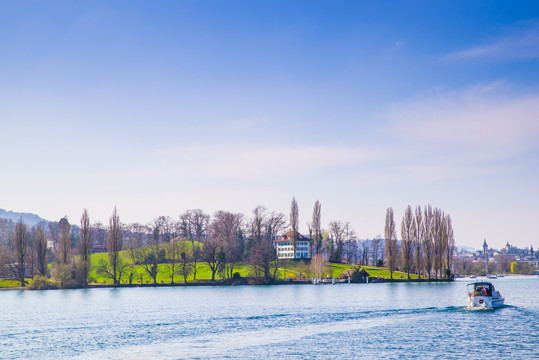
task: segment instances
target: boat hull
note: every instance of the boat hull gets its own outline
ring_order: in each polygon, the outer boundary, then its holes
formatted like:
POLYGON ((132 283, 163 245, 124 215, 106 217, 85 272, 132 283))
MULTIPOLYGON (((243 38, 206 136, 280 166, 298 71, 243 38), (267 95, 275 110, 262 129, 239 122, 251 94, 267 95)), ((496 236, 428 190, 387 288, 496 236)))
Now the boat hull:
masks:
POLYGON ((481 296, 468 296, 467 302, 468 308, 498 308, 503 306, 504 302, 504 298, 499 297, 481 296))

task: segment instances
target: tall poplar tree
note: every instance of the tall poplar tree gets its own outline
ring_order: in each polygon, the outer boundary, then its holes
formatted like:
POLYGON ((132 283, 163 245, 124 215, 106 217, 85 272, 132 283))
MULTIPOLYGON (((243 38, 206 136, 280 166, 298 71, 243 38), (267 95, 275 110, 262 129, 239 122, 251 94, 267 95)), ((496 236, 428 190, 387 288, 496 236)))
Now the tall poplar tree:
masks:
POLYGON ((14 243, 16 263, 16 268, 18 277, 22 287, 26 286, 25 277, 25 270, 26 250, 28 238, 27 227, 21 218, 16 224, 14 238, 14 243))
POLYGON ((320 200, 316 200, 313 210, 312 225, 313 237, 312 242, 313 240, 313 245, 316 255, 320 253, 322 246, 322 242, 321 219, 321 205, 319 201, 320 200))
POLYGON ((43 224, 40 224, 37 228, 35 241, 36 251, 37 269, 41 276, 46 276, 47 266, 47 244, 46 237, 44 229, 43 224))
POLYGON ((408 205, 401 223, 401 250, 402 264, 404 268, 407 272, 407 277, 409 281, 410 278, 410 269, 413 263, 413 240, 414 228, 413 224, 414 222, 412 209, 410 205, 408 205))
POLYGON ((88 284, 88 275, 90 267, 91 256, 92 248, 92 241, 90 223, 89 215, 87 209, 84 209, 83 213, 81 217, 80 242, 79 246, 82 265, 82 270, 81 279, 83 284, 86 285, 88 284))
POLYGON ((295 253, 297 249, 298 229, 299 216, 298 205, 296 200, 294 196, 291 203, 290 221, 290 225, 292 232, 292 240, 294 247, 294 259, 295 257, 295 253))
POLYGON ((60 264, 66 264, 69 260, 70 251, 71 247, 70 230, 71 227, 66 216, 59 221, 59 233, 58 248, 59 256, 58 256, 60 264))
POLYGON ((115 285, 119 284, 120 280, 118 276, 118 270, 120 263, 120 253, 122 245, 122 240, 121 225, 118 212, 116 206, 115 207, 113 213, 109 220, 109 229, 107 235, 107 248, 110 266, 112 271, 113 281, 115 285))
POLYGON ((392 274, 396 267, 398 259, 398 253, 395 224, 393 214, 393 210, 390 206, 386 211, 385 232, 385 252, 387 264, 390 272, 390 279, 392 279, 392 274))

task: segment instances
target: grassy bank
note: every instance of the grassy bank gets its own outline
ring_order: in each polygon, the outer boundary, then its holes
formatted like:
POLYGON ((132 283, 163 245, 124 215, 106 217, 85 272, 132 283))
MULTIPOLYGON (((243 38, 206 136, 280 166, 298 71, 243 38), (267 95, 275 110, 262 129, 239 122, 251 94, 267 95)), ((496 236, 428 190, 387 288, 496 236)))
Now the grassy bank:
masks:
MULTIPOLYGON (((281 279, 293 279, 304 277, 308 278, 313 277, 309 267, 309 261, 299 260, 289 260, 285 264, 281 264, 277 273, 277 277, 281 279)), ((144 284, 153 284, 153 280, 142 265, 133 265, 127 250, 119 252, 122 263, 128 264, 127 273, 132 273, 131 281, 133 285, 144 284)), ((89 274, 89 283, 95 285, 111 285, 113 280, 99 273, 98 269, 101 262, 108 263, 108 253, 91 254, 91 266, 89 274)), ((187 283, 200 282, 206 282, 211 281, 211 271, 205 262, 197 263, 196 281, 193 278, 193 274, 188 275, 187 283)), ((344 271, 356 267, 352 265, 336 263, 328 263, 324 272, 323 277, 339 277, 344 271)), ((361 266, 361 268, 367 272, 371 278, 390 279, 389 269, 383 267, 361 266)), ((172 279, 167 264, 159 264, 159 271, 157 277, 157 284, 170 284, 172 279)), ((251 265, 245 264, 236 264, 234 270, 244 277, 255 277, 254 269, 251 265)), ((15 280, 0 280, 0 288, 20 287, 19 281, 15 280)), ((407 279, 407 274, 396 270, 393 274, 393 279, 407 279)), ((184 278, 177 273, 174 277, 174 283, 184 283, 184 278)), ((122 284, 129 284, 129 274, 122 277, 122 284)), ((417 275, 411 273, 411 279, 418 279, 417 275)), ((220 274, 216 274, 216 280, 221 280, 220 274)))

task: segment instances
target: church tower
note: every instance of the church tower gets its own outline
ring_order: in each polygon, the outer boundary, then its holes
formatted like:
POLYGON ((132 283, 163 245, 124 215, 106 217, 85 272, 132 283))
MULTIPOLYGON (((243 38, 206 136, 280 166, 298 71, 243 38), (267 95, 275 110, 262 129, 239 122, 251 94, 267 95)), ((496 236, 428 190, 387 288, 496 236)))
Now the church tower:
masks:
POLYGON ((484 241, 483 247, 483 251, 484 257, 486 262, 488 263, 488 246, 486 242, 486 238, 484 241))

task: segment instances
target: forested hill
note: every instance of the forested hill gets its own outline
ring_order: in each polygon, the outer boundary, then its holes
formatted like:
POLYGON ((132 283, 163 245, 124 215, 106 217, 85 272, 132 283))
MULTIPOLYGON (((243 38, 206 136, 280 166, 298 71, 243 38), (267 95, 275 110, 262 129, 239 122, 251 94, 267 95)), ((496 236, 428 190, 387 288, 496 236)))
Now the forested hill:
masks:
POLYGON ((11 211, 7 211, 3 209, 0 209, 0 218, 9 219, 15 222, 19 220, 22 216, 23 222, 29 226, 32 226, 37 224, 45 220, 38 216, 38 215, 30 213, 20 213, 11 211))

